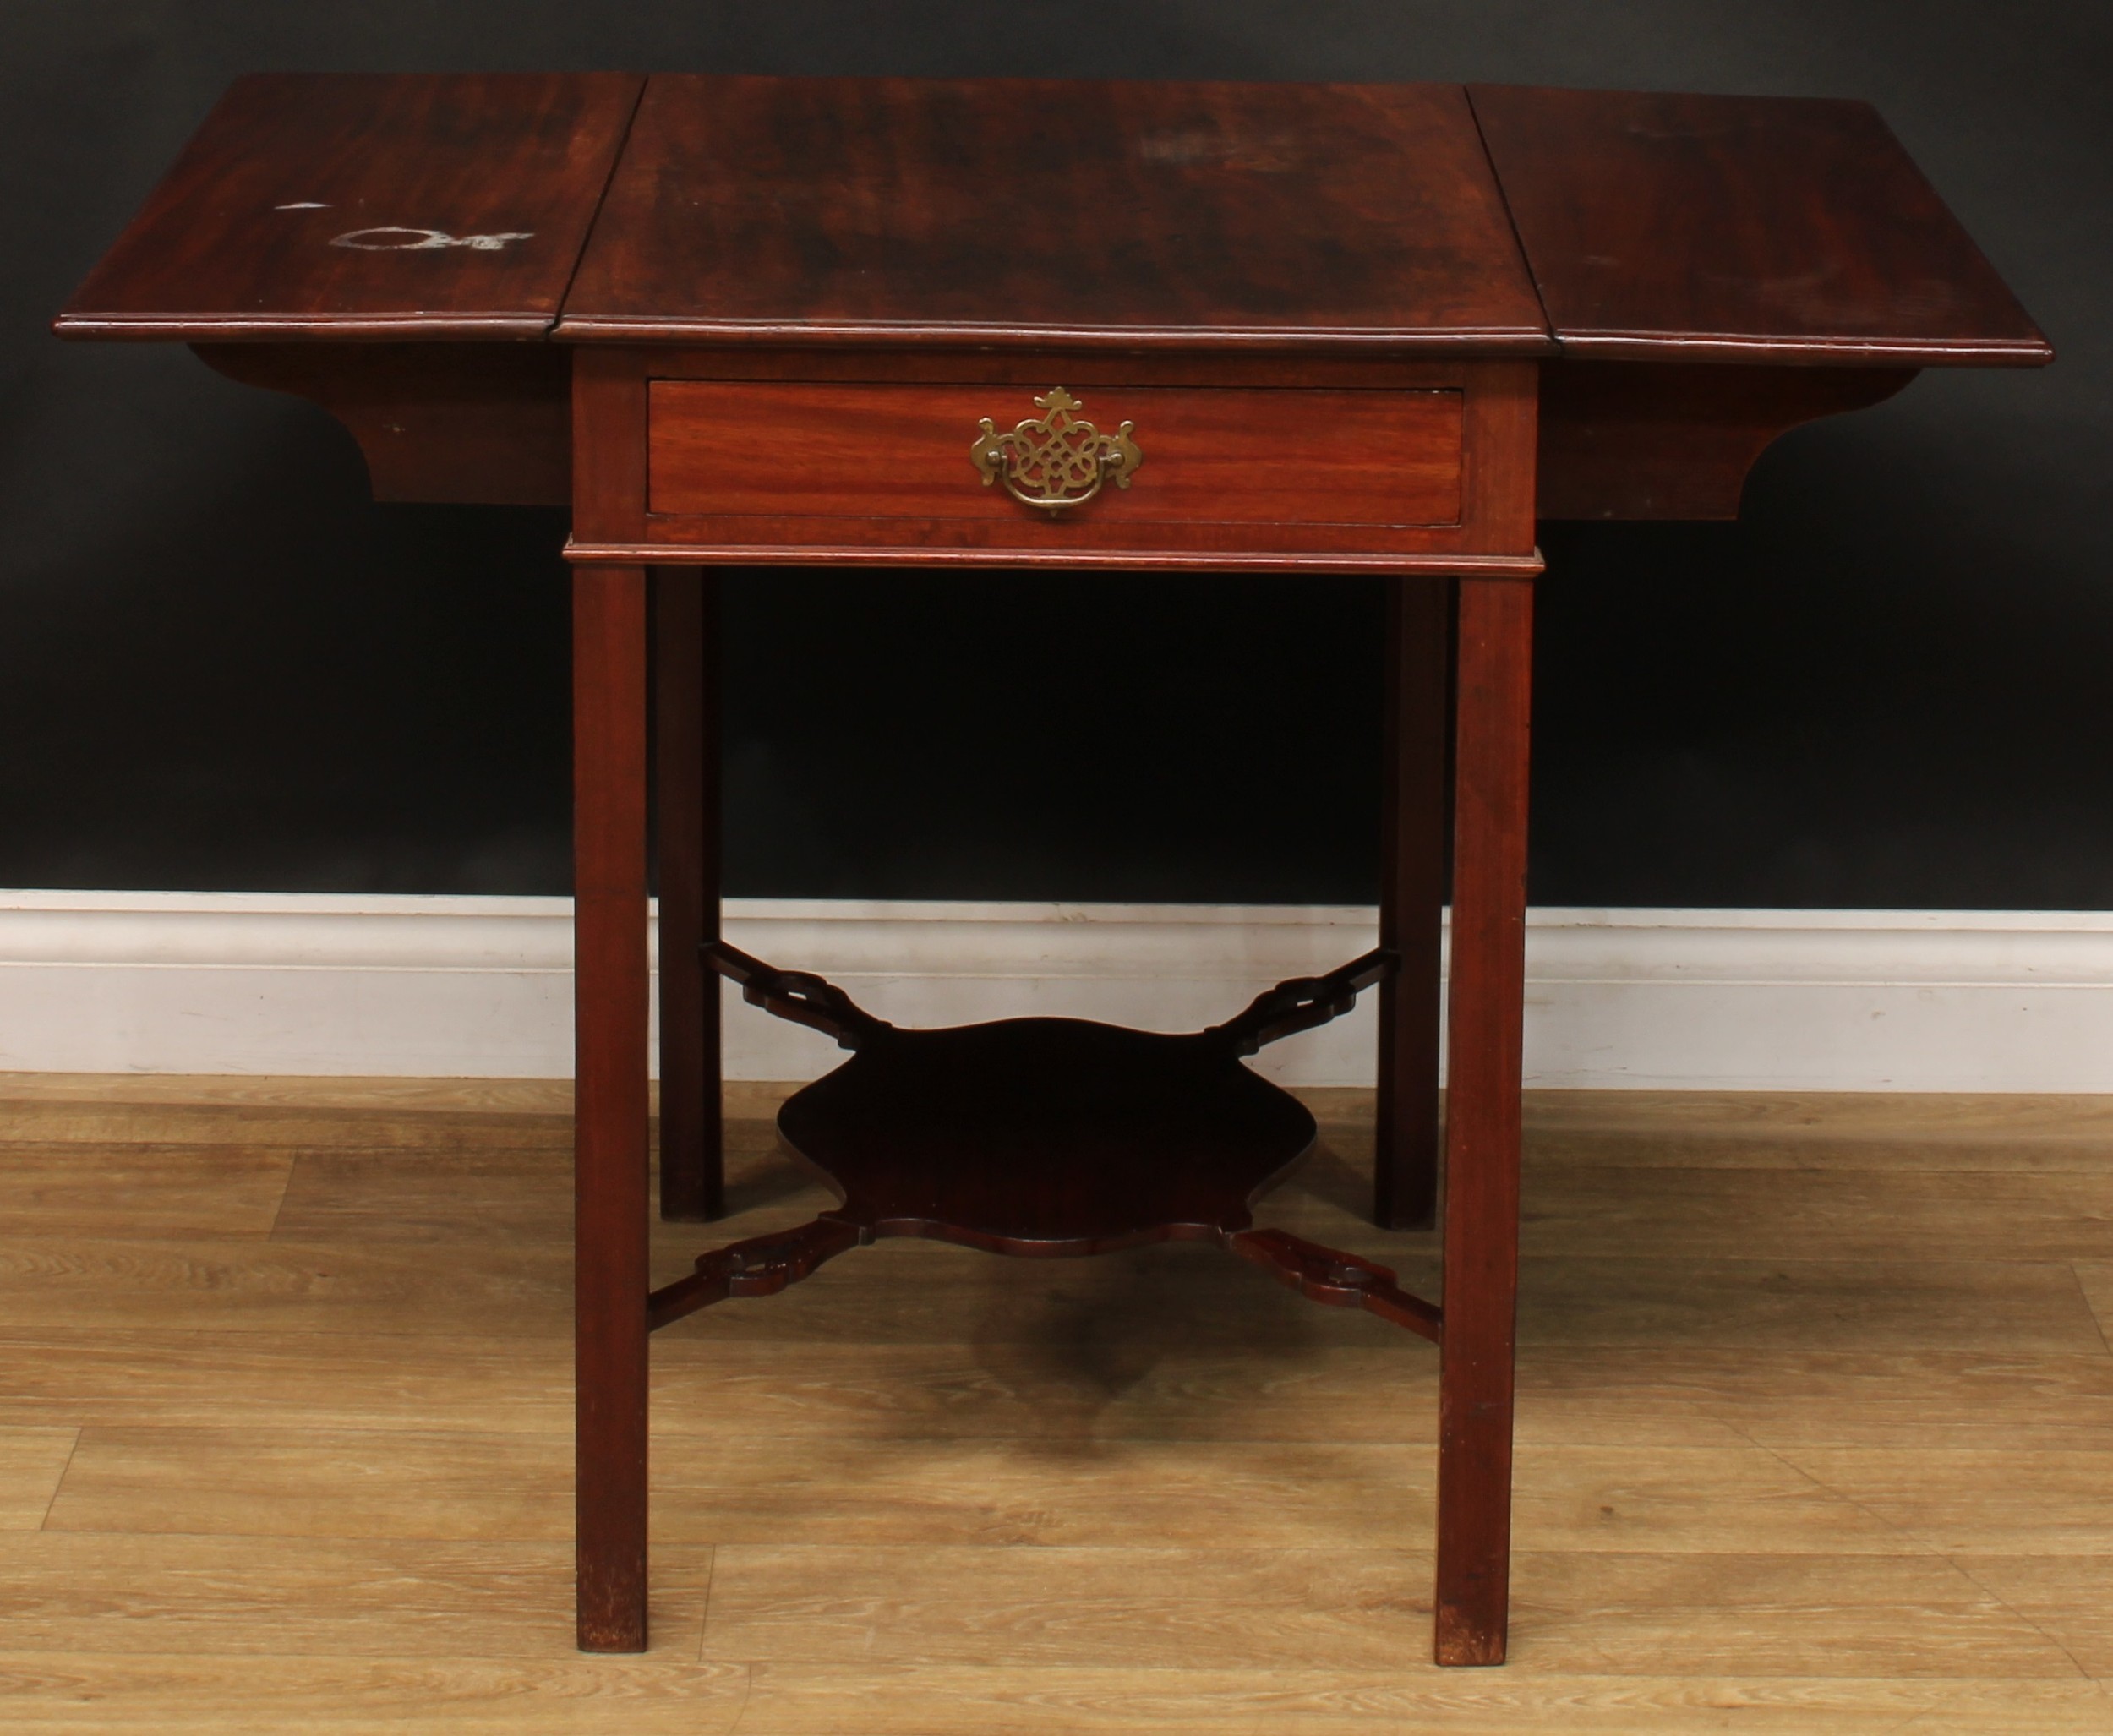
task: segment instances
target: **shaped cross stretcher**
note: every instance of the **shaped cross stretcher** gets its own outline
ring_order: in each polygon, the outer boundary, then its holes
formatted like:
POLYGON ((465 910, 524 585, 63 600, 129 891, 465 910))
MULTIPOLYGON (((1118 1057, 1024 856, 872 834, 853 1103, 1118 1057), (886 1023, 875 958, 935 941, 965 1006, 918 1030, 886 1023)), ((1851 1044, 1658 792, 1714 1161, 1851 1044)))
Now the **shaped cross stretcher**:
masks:
POLYGON ((833 1037, 851 1058, 789 1100, 778 1116, 782 1136, 827 1176, 843 1203, 805 1224, 704 1253, 692 1274, 651 1294, 648 1318, 655 1329, 723 1299, 774 1294, 846 1250, 890 1236, 920 1236, 1028 1258, 1081 1255, 1166 1240, 1213 1241, 1323 1304, 1362 1307, 1435 1342, 1442 1339, 1442 1309, 1400 1289, 1393 1270, 1358 1256, 1320 1247, 1283 1230, 1253 1228, 1251 1206, 1309 1152, 1318 1129, 1302 1104, 1241 1063, 1266 1045, 1349 1013, 1360 993, 1397 968, 1394 953, 1376 949, 1327 974, 1280 982, 1230 1021, 1193 1034, 1155 1034, 1076 1019, 1029 1018, 933 1030, 897 1028, 860 1009, 841 989, 811 974, 778 970, 721 942, 703 954, 754 1006, 833 1037))

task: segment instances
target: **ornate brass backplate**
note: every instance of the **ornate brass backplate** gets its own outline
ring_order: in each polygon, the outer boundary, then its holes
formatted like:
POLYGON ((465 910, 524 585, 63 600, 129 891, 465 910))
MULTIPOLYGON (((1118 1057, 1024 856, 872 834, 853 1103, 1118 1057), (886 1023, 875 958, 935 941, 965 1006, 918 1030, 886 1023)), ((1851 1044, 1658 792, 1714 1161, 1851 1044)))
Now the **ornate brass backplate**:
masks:
POLYGON ((1059 385, 1033 401, 1045 414, 1022 421, 1010 432, 1000 434, 991 418, 983 418, 971 450, 972 461, 986 487, 998 482, 1022 504, 1047 510, 1052 516, 1092 499, 1109 478, 1125 489, 1143 461, 1142 450, 1131 438, 1133 423, 1125 420, 1115 434, 1104 434, 1076 413, 1083 406, 1059 385))

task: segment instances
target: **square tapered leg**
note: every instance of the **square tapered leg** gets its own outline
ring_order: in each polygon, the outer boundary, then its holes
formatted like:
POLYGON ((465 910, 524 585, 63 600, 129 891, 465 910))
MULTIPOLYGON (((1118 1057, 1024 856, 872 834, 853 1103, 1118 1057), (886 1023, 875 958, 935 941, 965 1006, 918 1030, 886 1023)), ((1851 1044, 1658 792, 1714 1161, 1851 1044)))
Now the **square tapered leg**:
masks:
POLYGON ((700 948, 720 936, 720 779, 718 631, 719 575, 713 569, 666 567, 653 570, 653 613, 660 1069, 660 1215, 668 1220, 704 1221, 723 1213, 720 1013, 718 981, 704 963, 700 948))
POLYGON ((589 1651, 638 1651, 646 1646, 648 1177, 646 573, 640 567, 576 568, 574 577, 576 1073, 576 1441, 578 1645, 589 1651))
POLYGON ((1387 649, 1379 944, 1398 956, 1398 968, 1379 987, 1373 1217, 1381 1227, 1425 1230, 1433 1220, 1439 1160, 1441 947, 1446 886, 1447 757, 1454 581, 1406 576, 1388 581, 1387 649))
POLYGON ((1435 1652, 1439 1664, 1501 1664, 1506 1651, 1521 1129, 1532 586, 1521 581, 1471 580, 1461 584, 1457 635, 1452 956, 1449 1005, 1450 1078, 1446 1119, 1435 1652))

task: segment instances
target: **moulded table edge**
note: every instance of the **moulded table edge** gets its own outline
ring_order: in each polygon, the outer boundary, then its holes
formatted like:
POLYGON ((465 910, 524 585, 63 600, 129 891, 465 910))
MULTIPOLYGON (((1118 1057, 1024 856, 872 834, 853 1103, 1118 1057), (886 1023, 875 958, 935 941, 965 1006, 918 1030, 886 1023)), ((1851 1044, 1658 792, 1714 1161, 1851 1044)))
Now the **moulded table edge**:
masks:
POLYGON ((1559 348, 1545 328, 1338 328, 1122 326, 885 322, 718 321, 680 315, 661 319, 564 314, 552 335, 560 342, 815 346, 818 347, 900 346, 1040 347, 1186 349, 1199 352, 1264 349, 1291 352, 1335 350, 1461 353, 1512 358, 1556 356, 1559 348))
POLYGON ((1291 552, 1212 550, 942 548, 930 546, 762 545, 667 543, 621 543, 568 540, 564 558, 575 564, 648 566, 695 565, 775 565, 878 567, 899 565, 998 568, 1050 565, 1152 570, 1353 571, 1490 579, 1538 577, 1546 569, 1540 549, 1518 554, 1291 552))

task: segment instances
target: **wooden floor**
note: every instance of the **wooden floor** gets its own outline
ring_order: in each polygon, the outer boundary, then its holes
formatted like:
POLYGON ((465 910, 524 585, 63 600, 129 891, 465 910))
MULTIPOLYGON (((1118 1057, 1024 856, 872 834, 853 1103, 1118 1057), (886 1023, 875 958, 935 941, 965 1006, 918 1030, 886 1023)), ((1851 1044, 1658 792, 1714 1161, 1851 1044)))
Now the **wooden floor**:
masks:
MULTIPOLYGON (((716 1308, 655 1339, 652 1650, 641 1659, 582 1658, 571 1644, 568 1118, 559 1087, 0 1077, 0 1728, 26 1730, 970 1733, 1859 1732, 2109 1732, 2113 1711, 2113 1100, 1560 1095, 1530 1105, 1512 1664, 1498 1672, 1429 1667, 1434 1352, 1370 1316, 1322 1309, 1208 1247, 1037 1264, 901 1242, 848 1255, 786 1296, 716 1308)), ((1329 1095, 1325 1149, 1264 1219, 1391 1259, 1428 1282, 1432 1241, 1362 1226, 1367 1105, 1329 1095)), ((740 1099, 733 1220, 657 1233, 661 1279, 707 1244, 800 1220, 824 1201, 772 1144, 767 1091, 740 1099)))

